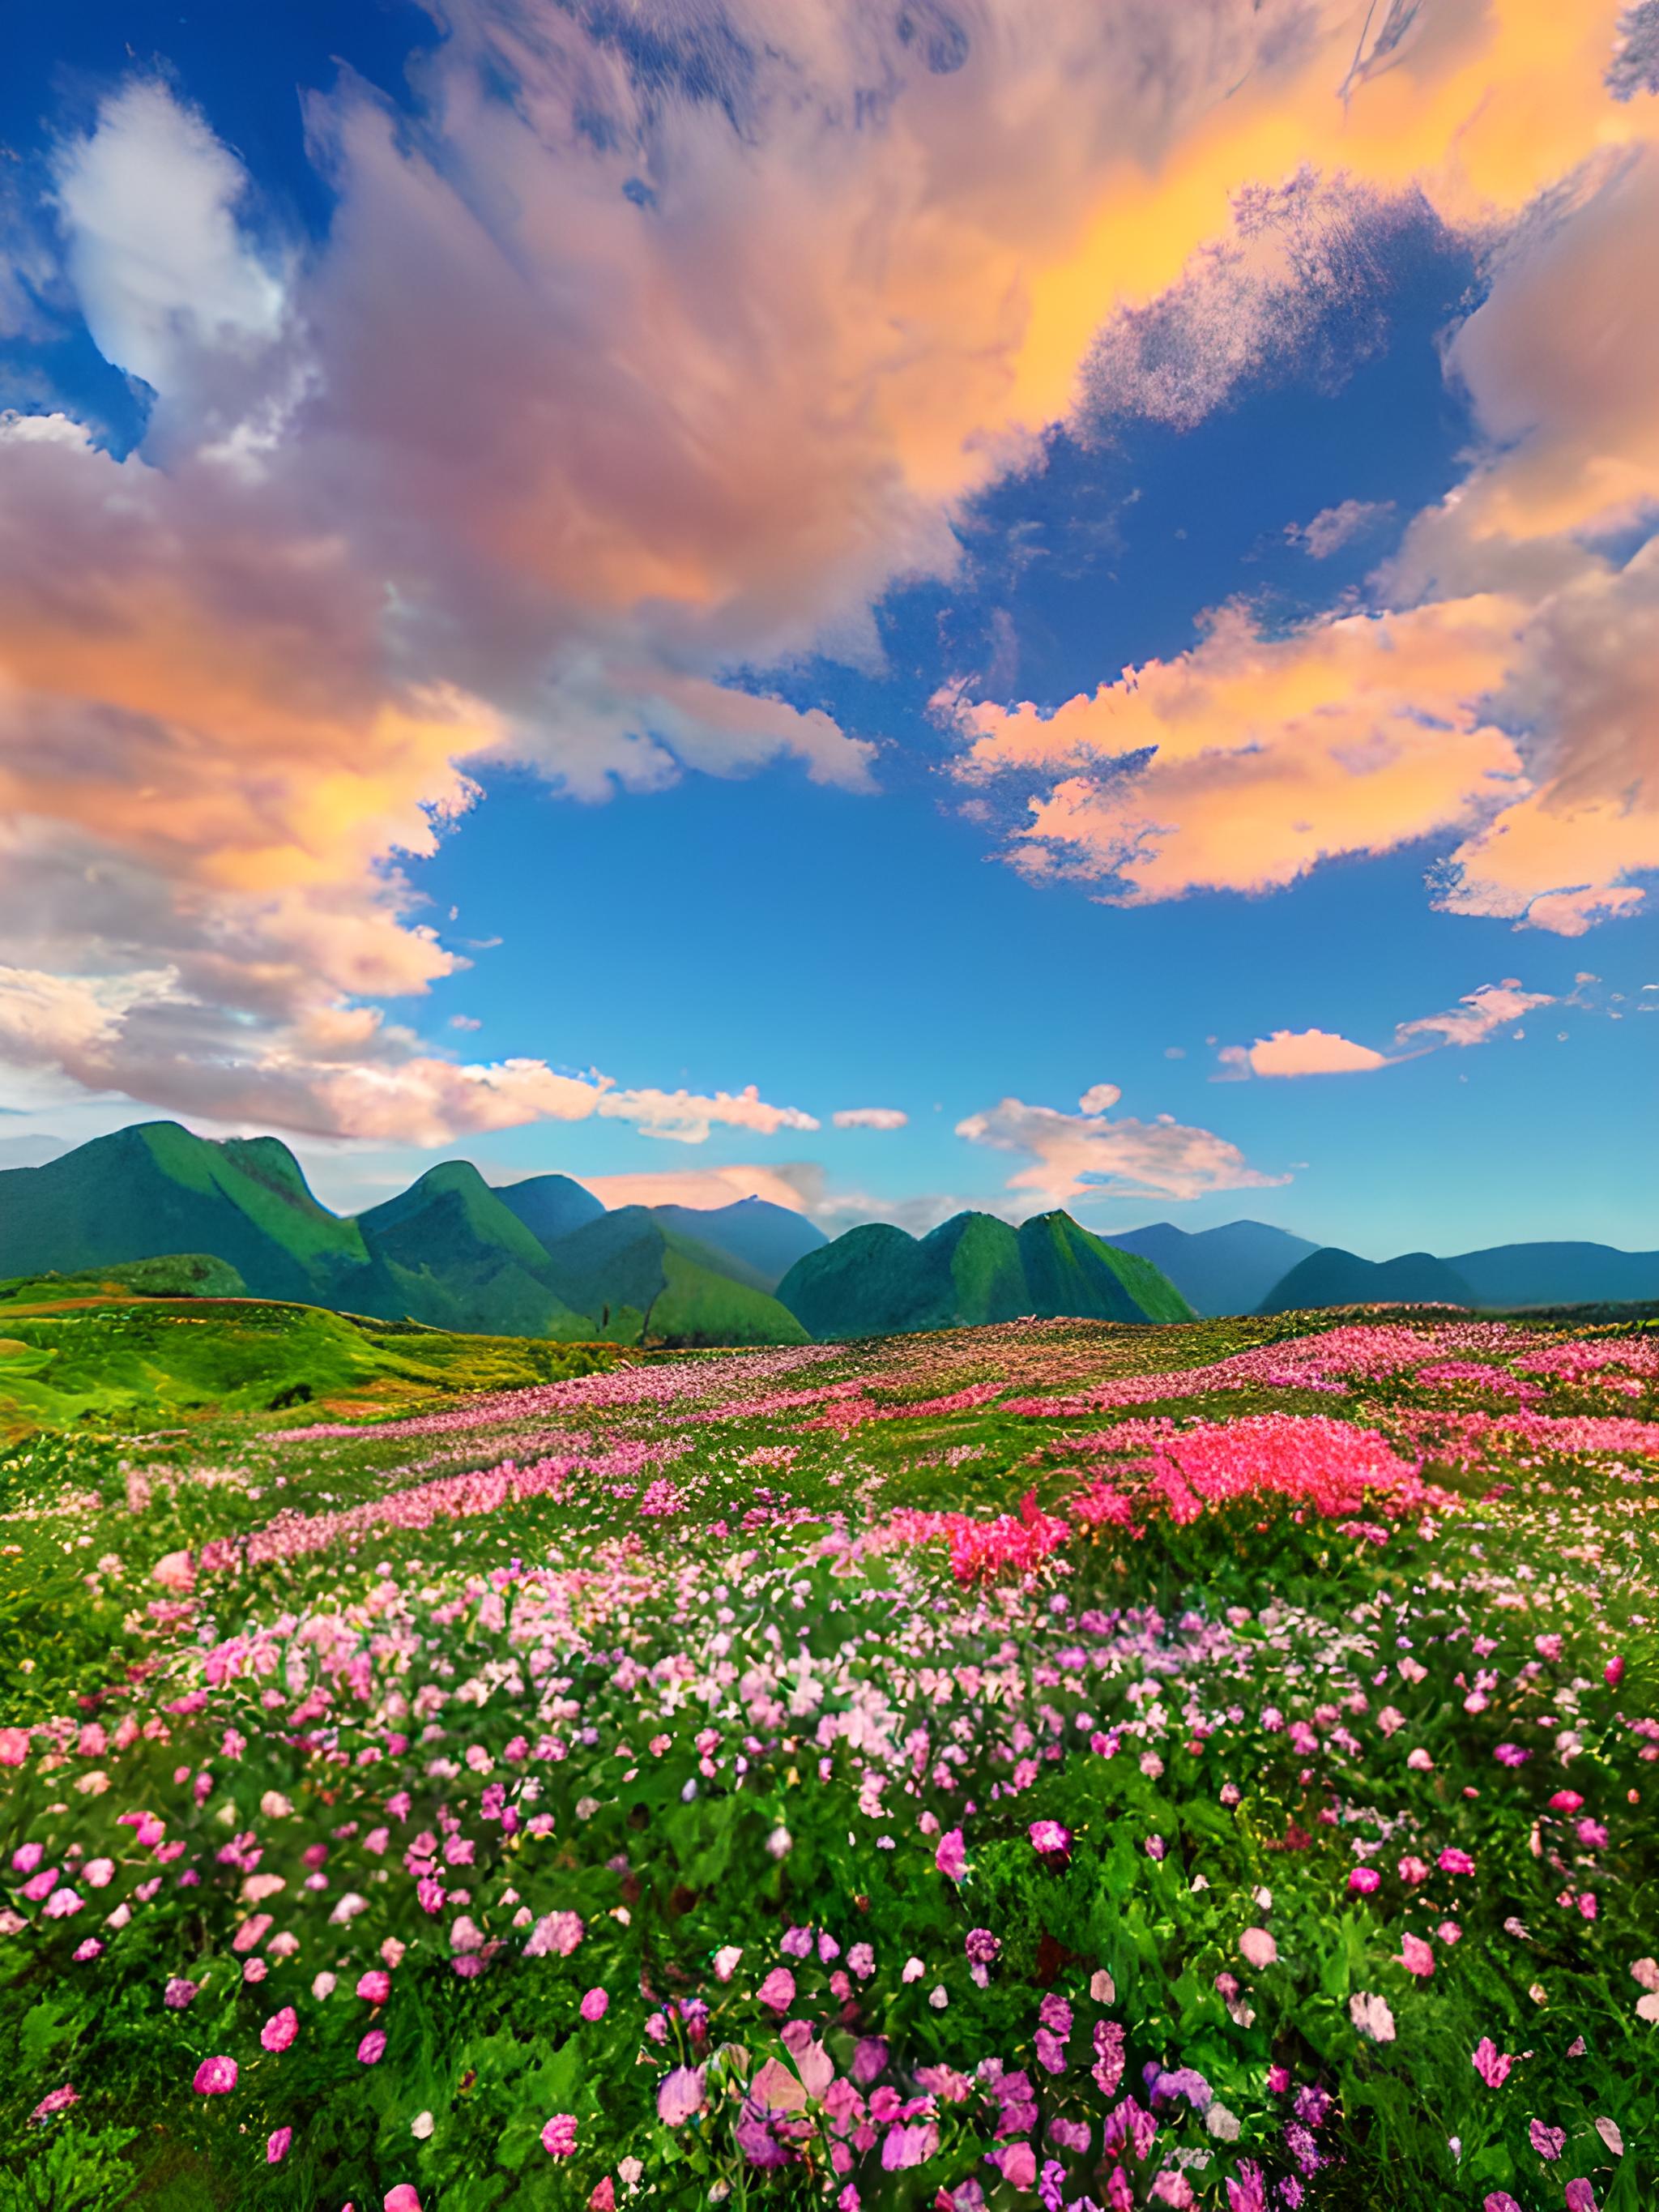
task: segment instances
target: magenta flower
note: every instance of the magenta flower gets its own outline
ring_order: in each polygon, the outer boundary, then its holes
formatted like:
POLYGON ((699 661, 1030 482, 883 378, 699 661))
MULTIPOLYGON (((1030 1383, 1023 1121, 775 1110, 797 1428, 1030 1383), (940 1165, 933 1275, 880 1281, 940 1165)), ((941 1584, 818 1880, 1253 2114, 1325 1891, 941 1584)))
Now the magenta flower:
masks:
POLYGON ((193 2078, 193 2089, 199 2094, 224 2094, 234 2091, 238 2078, 238 2063, 231 2057, 221 2055, 208 2057, 201 2063, 193 2078))
POLYGON ((390 1974, 381 1969, 369 1969, 361 1976, 356 1984, 356 1996, 373 2004, 379 2005, 386 2002, 391 1993, 392 1985, 390 1974))
POLYGON ((1529 2138, 1533 2148, 1540 2158, 1553 2161, 1559 2160, 1564 2151, 1566 2139, 1565 2130, 1558 2128, 1548 2128, 1535 2118, 1530 2122, 1529 2138))
POLYGON ((987 1929, 976 1928, 969 1930, 964 1939, 964 1952, 970 1963, 981 1966, 988 1966, 995 1962, 1002 1947, 1000 1940, 987 1929))
POLYGON ((706 2097, 706 2069, 683 2067, 674 2068, 658 2086, 657 2104, 659 2118, 670 2127, 680 2127, 702 2110, 706 2097))
POLYGON ((1516 2199, 1507 2191, 1499 2191, 1489 2193, 1484 2201, 1483 2212, 1522 2212, 1522 2209, 1516 2199))
POLYGON ((953 1881, 959 1882, 964 1878, 966 1868, 966 1855, 962 1829, 958 1827, 947 1832, 942 1836, 936 1850, 935 1863, 937 1869, 953 1881))
POLYGON ((1064 1861, 1068 1858, 1073 1833, 1060 1823, 1051 1819, 1044 1819, 1030 1823, 1029 1832, 1030 1843, 1040 1856, 1064 1861))
POLYGON ((358 2061, 366 2065, 373 2065, 379 2063, 385 2052, 387 2039, 385 2032, 377 2028, 367 2032, 360 2041, 357 2050, 358 2061))
POLYGON ((1566 2212, 1597 2212, 1596 2202, 1591 2184, 1587 2179, 1578 2178, 1566 2183, 1565 2196, 1566 2212))
POLYGON ((1425 1978, 1434 1972, 1436 1964, 1432 1949, 1427 1942, 1411 1934, 1402 1936, 1402 1951, 1400 1961, 1409 1972, 1425 1978))
POLYGON ((1035 2185, 1036 2176, 1035 2155, 1029 2142, 1021 2141, 1007 2143, 989 2154, 1011 2187, 1018 2191, 1029 2191, 1035 2185))
POLYGON ((283 2008, 268 2018, 261 2029, 260 2040, 264 2051, 278 2054, 290 2046, 298 2033, 298 2018, 295 2008, 291 2005, 283 2008))
POLYGON ((1351 1893, 1364 1895, 1374 1894, 1380 1887, 1382 1876, 1375 1868, 1362 1866, 1352 1869, 1348 1880, 1348 1887, 1351 1893))
POLYGON ((78 2094, 71 2085, 65 2084, 49 2094, 38 2104, 30 2115, 32 2122, 39 2122, 79 2102, 78 2094))
POLYGON ((1444 1872, 1463 1875, 1474 1875, 1475 1869, 1474 1861, 1469 1854, 1460 1849, 1449 1847, 1439 1853, 1437 1863, 1439 1869, 1444 1872))
POLYGON ((777 2014, 787 2013, 795 2000, 796 1986, 793 1976, 787 1968, 775 1967, 767 1975, 757 1992, 758 2002, 777 2014))
POLYGON ((579 2008, 580 2016, 584 2021, 591 2022, 601 2019, 607 2011, 610 2001, 607 1990, 602 1987, 593 1987, 582 1996, 579 2008))
MULTIPOLYGON (((1495 1749, 1494 1757, 1498 1762, 1510 1767, 1517 1767, 1528 1762, 1533 1755, 1530 1750, 1509 1742, 1499 1744, 1495 1749)), ((1488 2198, 1489 2206, 1493 2200, 1488 2198)))
POLYGON ((268 2163, 273 2165, 280 2162, 286 2155, 291 2144, 293 2131, 291 2127, 284 2126, 273 2131, 268 2137, 266 2155, 268 2163))
POLYGON ((416 2189, 410 2183, 398 2183, 389 2191, 383 2200, 383 2212, 421 2212, 420 2202, 416 2189))
POLYGON ((1490 2038, 1483 2038, 1473 2054, 1472 2063, 1484 2082, 1490 2087, 1500 2087, 1506 2079, 1515 2063, 1513 2057, 1498 2053, 1490 2038))
POLYGON ((188 2006, 199 1992, 199 1984, 179 1977, 172 1977, 167 1981, 163 1994, 163 2003, 170 2008, 181 2009, 188 2006))
POLYGON ((541 2138, 544 2148, 550 2157, 561 2158, 574 2154, 577 2141, 577 2122, 574 2115, 558 2114, 549 2119, 542 2131, 541 2138))

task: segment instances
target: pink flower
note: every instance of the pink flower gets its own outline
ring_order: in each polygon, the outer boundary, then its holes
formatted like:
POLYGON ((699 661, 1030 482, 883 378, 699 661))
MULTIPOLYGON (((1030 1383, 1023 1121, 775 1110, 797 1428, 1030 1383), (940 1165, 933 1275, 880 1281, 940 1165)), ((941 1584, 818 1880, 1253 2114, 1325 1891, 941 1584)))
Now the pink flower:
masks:
POLYGON ((173 1976, 167 1983, 163 1994, 163 2002, 168 2008, 182 2009, 189 2005, 198 1993, 200 1985, 185 1978, 173 1976))
POLYGON ((268 2137, 266 2155, 268 2163, 273 2165, 280 2162, 286 2155, 291 2144, 293 2130, 291 2127, 284 2126, 273 2131, 268 2137))
MULTIPOLYGON (((415 2187, 408 2183, 398 2183, 388 2191, 383 2201, 384 2212, 421 2212, 420 2202, 415 2187)), ((350 2207, 346 2207, 346 2212, 350 2212, 350 2207)))
POLYGON ((1030 1840, 1034 1850, 1043 1857, 1065 1861, 1069 1856, 1073 1833, 1061 1824, 1051 1819, 1044 1819, 1030 1823, 1029 1830, 1030 1840))
POLYGON ((1604 1680, 1609 1687, 1616 1690, 1621 1685, 1626 1671, 1626 1662, 1623 1657, 1616 1656, 1607 1662, 1604 1671, 1604 1680))
POLYGON ((1522 2209, 1513 2197, 1506 2191, 1499 2191, 1489 2193, 1484 2201, 1483 2212, 1522 2212, 1522 2209))
POLYGON ((30 2115, 32 2122, 39 2122, 79 2102, 77 2093, 71 2085, 65 2084, 45 2096, 30 2115))
POLYGON ((588 2197, 588 2212, 615 2212, 615 2190, 612 2178, 607 2173, 594 2187, 588 2197))
POLYGON ((1030 2143, 1021 2141, 1008 2143, 989 2154, 1011 2187, 1016 2190, 1027 2191, 1035 2185, 1036 2172, 1035 2156, 1030 2143))
POLYGON ((671 2128, 681 2126, 702 2111, 705 2101, 705 2069, 682 2067, 672 2069, 659 2084, 656 2100, 659 2118, 671 2128))
POLYGON ((1258 1927, 1253 1927, 1243 1931, 1239 1939, 1239 1948, 1242 1954, 1253 1968, 1262 1970, 1276 1962, 1278 1955, 1276 1943, 1269 1930, 1258 1927))
POLYGON ((297 2036, 298 2026, 297 2012, 292 2005, 283 2008, 268 2018, 262 2027, 260 2039, 263 2047, 269 2052, 278 2053, 289 2048, 297 2036))
POLYGON ((0 1765, 21 1766, 28 1755, 30 1740, 27 1731, 14 1726, 0 1727, 0 1765))
POLYGON ((368 2031, 361 2039, 356 2054, 360 2063, 368 2066, 378 2063, 384 2054, 387 2039, 384 2031, 375 2028, 368 2031))
POLYGON ((1425 1978, 1435 1972, 1435 1962, 1432 1948, 1423 1940, 1409 1933, 1402 1936, 1402 1949, 1401 1962, 1409 1972, 1425 1978))
POLYGON ((758 2001, 770 2009, 781 2014, 787 2012, 794 2001, 797 1987, 793 1975, 787 1968, 776 1967, 767 1975, 757 1993, 758 2001))
POLYGON ((550 2118, 542 2131, 541 2140, 545 2152, 551 2157, 564 2157, 572 2154, 576 2148, 577 2123, 574 2115, 560 2114, 550 2118))
POLYGON ((937 1869, 953 1881, 960 1882, 964 1877, 966 1868, 966 1853, 962 1830, 958 1826, 942 1835, 936 1850, 935 1863, 937 1869))
POLYGON ((1348 1880, 1348 1888, 1352 1893, 1364 1895, 1374 1894, 1380 1887, 1382 1877, 1376 1869, 1369 1867, 1357 1867, 1351 1871, 1348 1880))
POLYGON ((193 2078, 193 2087, 197 2094, 206 2095, 228 2094, 234 2090, 238 2078, 238 2063, 231 2057, 221 2055, 208 2057, 201 2063, 193 2078))
POLYGON ((1474 2052, 1472 2063, 1484 2082, 1490 2087, 1500 2087, 1507 2077, 1515 2062, 1512 2057, 1498 2053, 1490 2038, 1483 2038, 1474 2052))
POLYGON ((152 1570, 152 1577, 165 1589, 185 1594, 192 1589, 195 1578, 190 1552, 185 1549, 173 1552, 158 1559, 152 1570))
POLYGON ((356 1984, 356 1996, 373 2004, 383 2004, 389 1999, 392 1985, 390 1974, 380 1969, 369 1969, 361 1976, 356 1984))
POLYGON ((1475 1870, 1474 1861, 1469 1854, 1459 1849, 1449 1847, 1439 1853, 1437 1863, 1439 1869, 1443 1872, 1464 1875, 1473 1875, 1475 1870))
POLYGON ((1540 2158, 1553 2161, 1561 2157, 1566 2141, 1565 2130, 1548 2128, 1534 2118, 1529 2124, 1529 2138, 1533 2148, 1540 2158))
POLYGON ((581 2018, 586 2021, 595 2021, 604 2017, 609 2007, 610 2001, 607 1990, 602 1987, 595 1987, 589 1990, 581 1999, 579 2009, 581 2018))
POLYGON ((1568 2181, 1565 2191, 1566 2212, 1597 2212, 1595 2199, 1591 2184, 1587 2179, 1579 2178, 1568 2181))

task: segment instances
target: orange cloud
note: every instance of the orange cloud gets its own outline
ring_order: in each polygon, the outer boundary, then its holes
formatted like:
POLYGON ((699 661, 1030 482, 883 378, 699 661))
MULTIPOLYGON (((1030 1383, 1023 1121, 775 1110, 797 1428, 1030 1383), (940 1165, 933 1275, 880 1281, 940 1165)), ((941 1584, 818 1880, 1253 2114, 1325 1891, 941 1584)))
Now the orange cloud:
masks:
POLYGON ((823 1173, 814 1164, 802 1163, 771 1167, 747 1164, 695 1170, 649 1171, 575 1178, 611 1210, 631 1205, 647 1206, 675 1205, 702 1210, 715 1209, 749 1197, 757 1197, 791 1210, 809 1212, 822 1192, 823 1173))
POLYGON ((1178 1124, 1167 1115, 1149 1122, 1130 1118, 1109 1121, 1103 1111, 1069 1114, 1006 1097, 988 1111, 969 1116, 957 1125, 956 1134, 973 1143, 1028 1156, 1032 1164, 1007 1178, 1006 1190, 1033 1194, 1040 1202, 1058 1205, 1079 1196, 1133 1196, 1188 1200, 1217 1190, 1279 1186, 1291 1178, 1254 1170, 1237 1147, 1207 1130, 1178 1124))
POLYGON ((1285 1078, 1369 1071, 1389 1065, 1386 1056, 1339 1035, 1313 1029, 1300 1032, 1276 1030, 1267 1039, 1258 1039, 1247 1053, 1250 1068, 1257 1076, 1285 1078))

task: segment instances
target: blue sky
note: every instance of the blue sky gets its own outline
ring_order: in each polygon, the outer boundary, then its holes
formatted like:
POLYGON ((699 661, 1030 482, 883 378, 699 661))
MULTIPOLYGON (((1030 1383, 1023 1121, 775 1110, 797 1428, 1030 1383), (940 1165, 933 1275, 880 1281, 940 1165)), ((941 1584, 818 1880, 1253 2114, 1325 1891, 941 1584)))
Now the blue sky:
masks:
POLYGON ((803 137, 744 11, 638 10, 624 36, 604 10, 479 3, 439 26, 417 8, 94 9, 21 27, 0 99, 0 394, 20 560, 0 659, 16 708, 15 965, 0 970, 0 1150, 8 1159, 150 1115, 287 1135, 332 1203, 368 1204, 441 1157, 473 1157, 495 1178, 557 1167, 625 1195, 794 1195, 828 1226, 1061 1203, 1097 1227, 1259 1218, 1375 1255, 1555 1236, 1659 1245, 1653 1151, 1659 1032, 1659 708, 1651 672, 1654 324, 1614 283, 1658 234, 1651 97, 1614 102, 1601 81, 1617 10, 1565 37, 1521 0, 1497 10, 1484 55, 1409 54, 1419 105, 1473 119, 1408 155, 1385 71, 1335 118, 1326 57, 1241 82, 1306 139, 1297 168, 1267 174, 1159 33, 1146 69, 1183 89, 1149 117, 1126 105, 1103 151, 1084 94, 1133 32, 1059 4, 1035 43, 996 5, 959 70, 931 75, 836 7, 802 7, 788 70, 821 122, 803 137), (1042 145, 1003 129, 998 91, 1049 77, 1053 126, 1042 145), (1560 95, 1534 149, 1479 131, 1549 82, 1560 95), (1598 365, 1611 315, 1630 390, 1598 365), (865 1108, 903 1126, 836 1127, 865 1108))

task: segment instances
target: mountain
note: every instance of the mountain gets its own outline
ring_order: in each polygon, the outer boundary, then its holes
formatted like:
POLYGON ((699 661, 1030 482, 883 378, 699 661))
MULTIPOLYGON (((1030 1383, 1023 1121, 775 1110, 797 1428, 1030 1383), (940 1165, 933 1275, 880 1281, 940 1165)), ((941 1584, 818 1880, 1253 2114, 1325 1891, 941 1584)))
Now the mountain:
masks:
POLYGON ((1060 1211, 1031 1218, 1017 1230, 994 1216, 969 1212, 958 1214, 919 1240, 890 1224, 863 1224, 796 1261, 778 1286, 778 1297, 816 1339, 836 1339, 981 1324, 1029 1316, 1073 1316, 1134 1322, 1187 1320, 1193 1316, 1183 1297, 1149 1261, 1105 1243, 1060 1211))
POLYGON ((1339 1248, 1320 1248, 1293 1267, 1255 1309, 1263 1315, 1327 1307, 1370 1304, 1431 1304, 1471 1307, 1478 1304, 1473 1287, 1450 1264, 1423 1251, 1382 1262, 1369 1261, 1339 1248))
POLYGON ((1147 1259, 1163 1273, 1199 1314, 1208 1316, 1251 1314, 1291 1267, 1319 1249, 1314 1243, 1273 1226, 1248 1219, 1191 1233, 1164 1221, 1107 1238, 1105 1242, 1147 1259))
POLYGON ((1659 1252, 1631 1253, 1591 1243, 1548 1242, 1505 1245, 1455 1255, 1448 1262, 1469 1285, 1480 1305, 1499 1307, 1646 1300, 1659 1297, 1659 1252))
POLYGON ((555 1290, 547 1249, 470 1163, 446 1162, 427 1171, 409 1189, 356 1218, 370 1264, 349 1291, 355 1310, 388 1318, 409 1317, 450 1330, 580 1339, 596 1334, 586 1312, 565 1302, 555 1290))
POLYGON ((747 1265, 772 1291, 797 1260, 829 1242, 823 1231, 801 1214, 754 1195, 721 1207, 702 1210, 670 1204, 650 1209, 660 1224, 747 1265))
POLYGON ((605 1205, 582 1185, 568 1176, 555 1173, 530 1177, 509 1185, 496 1187, 495 1195, 544 1247, 606 1213, 605 1205))
POLYGON ((66 1273, 183 1253, 208 1254, 229 1264, 256 1296, 325 1304, 344 1304, 343 1287, 368 1262, 368 1253, 356 1224, 334 1215, 314 1198, 289 1148, 270 1136, 215 1141, 199 1138, 173 1121, 137 1125, 95 1139, 43 1164, 0 1171, 0 1276, 66 1273))
POLYGON ((684 1344, 799 1343, 807 1338, 795 1317, 769 1294, 764 1278, 744 1262, 664 1224, 650 1209, 630 1206, 611 1212, 553 1243, 545 1253, 549 1278, 567 1301, 594 1316, 599 1333, 633 1341, 646 1334, 684 1344))

